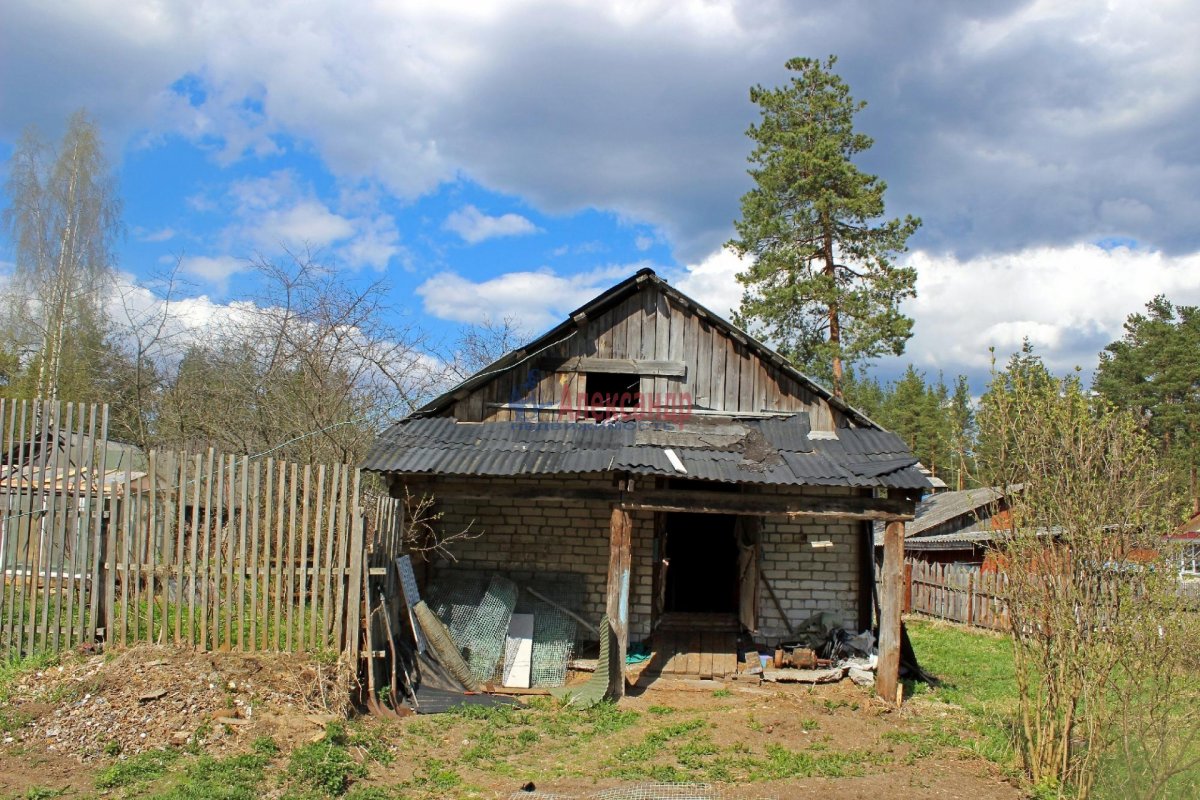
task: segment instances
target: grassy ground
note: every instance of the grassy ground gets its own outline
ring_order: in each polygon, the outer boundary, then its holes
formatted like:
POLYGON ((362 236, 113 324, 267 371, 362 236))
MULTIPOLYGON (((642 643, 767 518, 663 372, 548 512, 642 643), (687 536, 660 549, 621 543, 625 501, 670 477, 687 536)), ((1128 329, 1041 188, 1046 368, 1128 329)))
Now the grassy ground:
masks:
MULTIPOLYGON (((125 755, 115 748, 90 764, 45 760, 48 756, 21 742, 0 748, 0 763, 25 769, 23 779, 0 779, 0 798, 107 797, 153 800, 323 800, 329 798, 376 800, 507 796, 527 782, 563 795, 646 781, 710 782, 726 787, 728 797, 804 797, 877 798, 901 788, 911 796, 971 797, 975 800, 1008 800, 1023 796, 991 761, 1008 767, 1012 758, 996 723, 1012 705, 1011 659, 1003 639, 919 621, 909 626, 924 667, 944 678, 939 688, 907 687, 912 701, 898 714, 848 682, 824 687, 693 683, 653 688, 620 704, 580 711, 538 697, 525 706, 486 710, 467 708, 448 714, 388 721, 369 718, 330 725, 322 738, 284 752, 268 737, 245 741, 239 754, 216 757, 192 745, 125 755)), ((19 669, 0 668, 0 715, 4 709, 5 687, 19 669)))
POLYGON ((1011 771, 1015 768, 1012 732, 1017 693, 1011 641, 1007 636, 935 621, 909 620, 907 627, 916 653, 923 669, 939 678, 939 685, 906 683, 906 692, 913 697, 934 699, 958 707, 967 715, 976 736, 971 738, 968 746, 980 755, 1011 771))

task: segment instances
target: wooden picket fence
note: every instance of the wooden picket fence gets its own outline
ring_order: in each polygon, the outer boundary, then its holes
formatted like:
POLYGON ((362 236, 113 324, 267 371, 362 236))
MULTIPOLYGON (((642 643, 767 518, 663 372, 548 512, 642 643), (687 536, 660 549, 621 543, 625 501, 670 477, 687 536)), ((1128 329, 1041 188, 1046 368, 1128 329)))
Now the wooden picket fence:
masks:
POLYGON ((141 642, 168 643, 206 650, 359 652, 372 578, 378 591, 393 581, 389 564, 401 547, 403 519, 400 501, 382 497, 364 504, 361 472, 347 465, 312 465, 215 453, 141 452, 131 446, 107 440, 108 406, 0 400, 0 633, 0 656, 14 657, 102 642, 107 646, 126 646, 141 642))
POLYGON ((110 499, 106 485, 96 479, 107 459, 108 406, 48 402, 0 400, 0 548, 0 654, 14 655, 59 649, 95 639, 100 618, 100 594, 94 591, 104 570, 101 547, 105 510, 110 499))
POLYGON ((116 493, 116 523, 106 527, 105 634, 110 643, 169 642, 211 650, 263 651, 344 650, 357 648, 364 563, 359 471, 346 465, 316 466, 232 456, 149 452, 147 472, 141 478, 126 470, 116 493))
POLYGON ((997 630, 1008 630, 1010 616, 1000 596, 1007 578, 1001 573, 982 572, 979 568, 965 565, 933 563, 906 557, 904 567, 905 611, 915 612, 965 624, 997 630))

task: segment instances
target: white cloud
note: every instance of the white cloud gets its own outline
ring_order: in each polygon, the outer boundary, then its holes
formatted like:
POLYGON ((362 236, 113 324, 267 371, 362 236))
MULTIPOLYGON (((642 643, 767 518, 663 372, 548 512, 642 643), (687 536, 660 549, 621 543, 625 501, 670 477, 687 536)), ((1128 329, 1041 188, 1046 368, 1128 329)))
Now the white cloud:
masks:
MULTIPOLYGON (((1200 305, 1200 254, 1180 256, 1123 247, 1108 249, 1084 244, 1071 246, 1031 248, 1012 254, 963 259, 914 251, 907 260, 918 270, 917 297, 904 305, 905 312, 915 319, 914 335, 902 357, 881 362, 885 370, 894 372, 910 361, 926 371, 969 374, 978 385, 990 367, 989 348, 994 348, 1001 363, 1028 338, 1053 369, 1063 374, 1077 366, 1090 370, 1096 365, 1100 349, 1121 336, 1124 320, 1157 294, 1165 294, 1176 303, 1200 305)), ((716 312, 728 316, 728 311, 740 302, 741 288, 733 276, 744 267, 733 252, 723 249, 673 275, 676 286, 716 312)))
POLYGON ((289 252, 309 250, 330 264, 355 269, 366 267, 379 271, 384 271, 395 257, 405 258, 406 254, 394 217, 379 210, 379 195, 368 191, 343 190, 336 200, 338 207, 331 206, 317 196, 314 190, 292 170, 280 169, 263 176, 233 181, 221 198, 210 201, 212 208, 224 212, 232 221, 217 235, 215 244, 222 254, 185 259, 184 270, 224 288, 226 279, 236 270, 229 267, 236 262, 246 269, 248 259, 261 255, 270 258, 289 252))
POLYGON ((556 213, 588 208, 610 209, 659 227, 683 260, 695 262, 727 239, 738 196, 747 188, 745 127, 755 116, 746 88, 782 82, 788 56, 835 52, 855 95, 870 102, 861 126, 878 141, 863 163, 889 181, 891 209, 920 213, 927 223, 920 247, 966 253, 1021 249, 1122 235, 1177 253, 1200 247, 1197 159, 1191 132, 1200 118, 1200 89, 1182 77, 1200 71, 1200 12, 1190 3, 1092 2, 922 5, 849 2, 832 6, 697 0, 604 4, 550 2, 438 4, 409 0, 375 4, 233 2, 134 4, 107 0, 69 7, 36 0, 11 0, 4 11, 9 40, 0 57, 0 94, 6 98, 0 129, 8 140, 27 121, 53 130, 73 108, 87 104, 121 146, 130 136, 181 133, 229 160, 285 152, 294 145, 311 149, 341 179, 376 178, 398 195, 412 197, 462 175, 556 213))
POLYGON ((526 218, 513 212, 497 216, 488 216, 473 205, 468 205, 448 215, 442 227, 455 233, 469 244, 475 244, 491 238, 524 235, 540 232, 539 228, 526 218))
POLYGON ((1155 294, 1165 294, 1176 303, 1200 304, 1200 254, 1180 256, 1122 247, 1106 250, 1098 246, 1081 244, 1068 247, 1040 247, 1006 255, 982 256, 964 261, 914 252, 911 261, 918 270, 918 296, 904 307, 917 322, 906 358, 928 368, 983 373, 989 366, 989 347, 994 347, 1001 361, 1018 348, 1027 336, 1052 367, 1061 372, 1077 366, 1093 369, 1103 346, 1120 337, 1126 316, 1141 309, 1155 294))
POLYGON ((228 284, 229 279, 235 274, 250 268, 252 264, 247 260, 231 256, 223 255, 221 256, 185 256, 180 259, 180 268, 183 273, 196 277, 219 287, 224 291, 228 284))
POLYGON ((722 248, 696 264, 690 265, 670 276, 679 289, 714 312, 728 319, 741 300, 742 288, 734 276, 748 266, 730 249, 722 248))
POLYGON ((246 226, 252 230, 254 238, 267 247, 294 245, 298 243, 305 243, 318 248, 326 247, 355 235, 355 227, 348 219, 330 210, 327 206, 313 198, 298 200, 294 205, 268 209, 246 226))
POLYGON ((564 276, 547 269, 506 273, 493 278, 476 282, 452 272, 437 273, 416 288, 416 294, 422 298, 426 312, 441 319, 467 323, 479 323, 487 319, 513 318, 521 328, 532 331, 545 329, 561 321, 568 313, 600 293, 619 280, 635 273, 644 264, 608 266, 577 275, 564 276))
POLYGON ((159 243, 168 241, 175 237, 177 232, 168 226, 157 230, 149 230, 142 228, 134 228, 134 236, 140 241, 150 243, 159 243))

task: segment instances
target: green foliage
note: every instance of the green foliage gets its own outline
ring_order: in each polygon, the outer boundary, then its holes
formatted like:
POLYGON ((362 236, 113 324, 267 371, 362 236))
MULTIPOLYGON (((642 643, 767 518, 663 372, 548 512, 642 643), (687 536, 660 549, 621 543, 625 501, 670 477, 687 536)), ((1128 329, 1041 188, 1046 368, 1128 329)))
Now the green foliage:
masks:
POLYGON ((740 255, 752 257, 752 267, 737 276, 745 289, 736 320, 777 345, 793 362, 820 377, 831 377, 836 392, 841 392, 842 362, 851 364, 889 353, 900 355, 912 331, 912 321, 899 311, 899 302, 915 295, 915 269, 894 265, 894 256, 907 250, 907 240, 921 224, 917 218, 883 220, 885 182, 856 168, 852 158, 872 147, 873 139, 854 130, 854 117, 866 104, 852 99, 847 84, 832 71, 837 59, 831 55, 826 61, 796 57, 785 65, 795 74, 784 88, 752 87, 749 97, 760 108, 761 120, 746 131, 756 144, 749 157, 755 187, 742 197, 736 237, 728 245, 740 255))
POLYGON ((925 375, 910 364, 902 377, 886 385, 868 377, 861 377, 854 371, 849 372, 845 390, 845 399, 884 427, 900 436, 925 466, 952 488, 965 488, 971 471, 974 445, 974 414, 966 376, 957 376, 952 392, 939 374, 937 382, 927 381, 925 375))
POLYGON ((1094 389, 1114 405, 1134 412, 1144 419, 1150 432, 1176 472, 1181 484, 1188 487, 1193 497, 1200 496, 1197 473, 1200 463, 1200 306, 1176 306, 1161 294, 1147 304, 1145 313, 1132 314, 1127 319, 1123 338, 1108 345, 1100 355, 1100 363, 1095 375, 1094 389))
POLYGON ((397 796, 395 793, 383 787, 375 786, 367 786, 355 785, 345 796, 346 800, 395 800, 397 796))
POLYGON ((436 759, 431 759, 424 765, 424 769, 413 778, 411 785, 432 792, 447 792, 459 788, 463 781, 457 770, 443 761, 436 759))
POLYGON ((178 750, 152 750, 135 755, 111 765, 100 772, 96 780, 96 786, 100 789, 114 789, 155 780, 163 776, 180 755, 178 750))
MULTIPOLYGON (((1180 506, 1140 416, 1118 408, 1084 390, 1077 376, 1055 379, 1027 347, 996 374, 979 410, 981 472, 995 485, 1024 484, 1023 490, 1008 496, 1011 524, 998 555, 1007 576, 1000 593, 1010 619, 1017 690, 1016 748, 1030 783, 1087 798, 1106 760, 1121 746, 1129 763, 1132 743, 1144 741, 1156 728, 1146 716, 1191 721, 1170 712, 1181 698, 1163 687, 1184 691, 1191 709, 1200 703, 1198 689, 1171 677, 1195 672, 1194 653, 1200 646, 1192 611, 1184 608, 1177 571, 1165 541, 1180 517, 1180 506)), ((1171 775, 1176 766, 1156 757, 1149 769, 1156 778, 1171 775)), ((1169 735, 1155 744, 1187 749, 1169 735)))
POLYGON ((50 800, 54 798, 65 796, 67 789, 53 789, 45 787, 35 787, 28 788, 24 793, 15 797, 14 800, 50 800))
POLYGON ((267 759, 272 758, 279 754, 280 750, 274 739, 269 736, 260 736, 253 741, 251 747, 254 753, 267 759))

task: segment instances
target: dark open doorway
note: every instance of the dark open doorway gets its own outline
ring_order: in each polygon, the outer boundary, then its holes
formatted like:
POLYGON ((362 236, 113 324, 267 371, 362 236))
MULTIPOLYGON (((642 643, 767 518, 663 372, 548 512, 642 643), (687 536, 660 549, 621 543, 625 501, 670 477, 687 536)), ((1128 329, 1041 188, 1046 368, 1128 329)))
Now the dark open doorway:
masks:
POLYGON ((735 532, 736 516, 696 513, 668 513, 663 523, 662 553, 665 559, 665 582, 662 610, 667 613, 737 613, 739 608, 738 549, 735 532))

